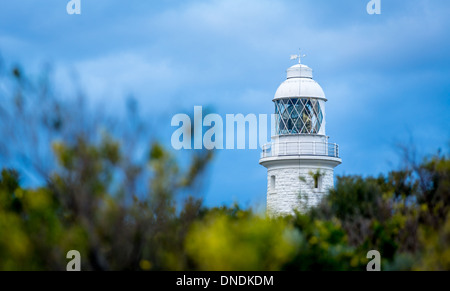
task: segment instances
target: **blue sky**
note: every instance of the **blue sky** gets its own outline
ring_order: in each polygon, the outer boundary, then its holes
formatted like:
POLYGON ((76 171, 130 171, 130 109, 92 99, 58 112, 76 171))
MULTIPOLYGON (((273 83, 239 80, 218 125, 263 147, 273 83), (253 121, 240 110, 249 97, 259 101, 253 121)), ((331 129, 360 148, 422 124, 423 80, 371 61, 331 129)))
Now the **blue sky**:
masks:
MULTIPOLYGON (((382 0, 382 15, 368 15, 366 11, 367 0, 313 1, 232 0, 192 1, 171 0, 155 1, 82 0, 82 15, 67 15, 65 0, 28 0, 2 1, 0 5, 0 52, 4 58, 37 70, 42 63, 50 62, 56 67, 58 84, 64 88, 72 71, 78 72, 83 88, 93 102, 106 102, 113 111, 122 108, 126 97, 133 94, 140 104, 141 112, 159 125, 158 138, 170 144, 170 120, 174 114, 184 112, 192 114, 194 105, 208 106, 221 115, 242 113, 269 114, 274 111, 272 99, 277 87, 285 78, 285 70, 293 64, 288 55, 297 53, 299 46, 308 56, 303 62, 313 68, 315 80, 322 86, 327 96, 327 134, 340 145, 343 162, 336 170, 336 174, 376 175, 399 165, 395 144, 413 142, 421 154, 434 153, 439 147, 448 151, 450 138, 450 36, 450 2, 445 0, 382 0)), ((205 201, 210 206, 238 202, 245 206, 265 205, 266 170, 258 164, 260 150, 219 151, 211 168, 205 201)))

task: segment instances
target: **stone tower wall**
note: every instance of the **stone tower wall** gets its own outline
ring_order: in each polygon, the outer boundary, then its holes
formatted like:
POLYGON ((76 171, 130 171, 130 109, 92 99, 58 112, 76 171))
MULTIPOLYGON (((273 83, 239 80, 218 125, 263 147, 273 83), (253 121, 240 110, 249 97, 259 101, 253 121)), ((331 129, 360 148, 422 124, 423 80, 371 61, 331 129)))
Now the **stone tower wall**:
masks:
POLYGON ((323 197, 327 194, 329 189, 334 187, 334 170, 329 168, 299 167, 292 167, 269 169, 268 172, 267 210, 270 215, 286 215, 293 214, 295 209, 300 211, 304 211, 308 208, 318 205, 323 197), (312 174, 316 173, 318 169, 322 175, 319 180, 319 188, 315 189, 315 182, 312 174), (273 180, 273 175, 276 179, 273 180), (275 185, 272 184, 275 181, 275 185))

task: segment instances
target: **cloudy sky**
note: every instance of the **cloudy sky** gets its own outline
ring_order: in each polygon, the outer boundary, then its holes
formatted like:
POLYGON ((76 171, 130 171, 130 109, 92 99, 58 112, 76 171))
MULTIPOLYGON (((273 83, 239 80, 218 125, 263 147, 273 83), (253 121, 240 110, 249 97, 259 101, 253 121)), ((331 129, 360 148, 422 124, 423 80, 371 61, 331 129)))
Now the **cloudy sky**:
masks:
MULTIPOLYGON (((336 170, 337 174, 375 175, 399 165, 396 143, 414 143, 421 154, 434 153, 440 148, 448 151, 450 138, 450 2, 446 0, 381 0, 382 15, 369 15, 366 11, 367 0, 278 0, 215 0, 207 1, 165 0, 155 1, 133 0, 81 0, 82 15, 67 15, 66 0, 2 0, 0 6, 0 53, 4 59, 20 63, 29 68, 38 68, 41 64, 50 62, 55 66, 60 84, 64 86, 69 72, 78 72, 83 87, 93 102, 106 101, 113 110, 121 109, 126 97, 133 93, 145 116, 153 117, 160 127, 159 138, 169 145, 173 129, 169 127, 172 115, 182 112, 192 114, 194 105, 208 106, 221 115, 242 113, 269 114, 274 110, 271 100, 278 86, 285 78, 285 70, 293 64, 288 57, 300 48, 308 55, 303 62, 314 69, 314 76, 327 94, 327 135, 340 145, 343 162, 336 170)), ((207 206, 227 204, 237 201, 245 206, 265 204, 266 170, 258 164, 260 150, 219 151, 212 167, 206 195, 207 206)))

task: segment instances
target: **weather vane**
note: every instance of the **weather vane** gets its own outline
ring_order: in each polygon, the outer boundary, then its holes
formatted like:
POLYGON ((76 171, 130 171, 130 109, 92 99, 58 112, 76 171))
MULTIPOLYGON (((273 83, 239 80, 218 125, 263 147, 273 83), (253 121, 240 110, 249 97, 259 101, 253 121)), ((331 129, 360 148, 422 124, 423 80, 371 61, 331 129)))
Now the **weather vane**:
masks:
POLYGON ((301 63, 301 58, 306 57, 306 54, 301 55, 303 54, 301 54, 301 49, 299 49, 299 54, 297 55, 291 55, 290 58, 292 60, 296 60, 297 58, 300 65, 301 63))

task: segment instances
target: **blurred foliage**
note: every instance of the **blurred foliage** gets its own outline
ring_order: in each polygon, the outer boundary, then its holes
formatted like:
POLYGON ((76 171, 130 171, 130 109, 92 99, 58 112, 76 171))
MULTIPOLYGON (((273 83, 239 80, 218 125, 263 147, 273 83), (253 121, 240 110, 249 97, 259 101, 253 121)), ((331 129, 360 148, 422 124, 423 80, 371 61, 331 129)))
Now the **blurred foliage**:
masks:
POLYGON ((382 270, 450 270, 450 159, 441 153, 419 162, 408 160, 403 169, 375 177, 344 176, 337 178, 336 186, 317 208, 289 217, 268 217, 236 206, 207 209, 202 205, 200 181, 204 180, 213 151, 191 151, 190 163, 183 165, 163 144, 142 139, 142 122, 137 118, 136 106, 129 106, 129 114, 119 128, 111 126, 112 122, 87 109, 81 96, 75 103, 61 101, 54 92, 49 79, 33 83, 20 68, 15 67, 8 73, 0 74, 2 101, 0 108, 0 158, 2 165, 0 180, 0 270, 66 270, 66 252, 73 249, 81 252, 82 270, 365 270, 368 260, 365 256, 369 250, 378 250, 382 254, 382 270), (28 186, 22 179, 31 172, 42 179, 39 187, 28 186))
POLYGON ((227 271, 238 270, 279 270, 296 252, 297 247, 302 238, 299 232, 290 224, 282 218, 271 219, 253 215, 250 211, 237 210, 235 215, 230 215, 222 211, 212 209, 199 221, 193 225, 186 241, 186 251, 193 259, 196 264, 196 269, 218 271, 223 270, 227 271))

